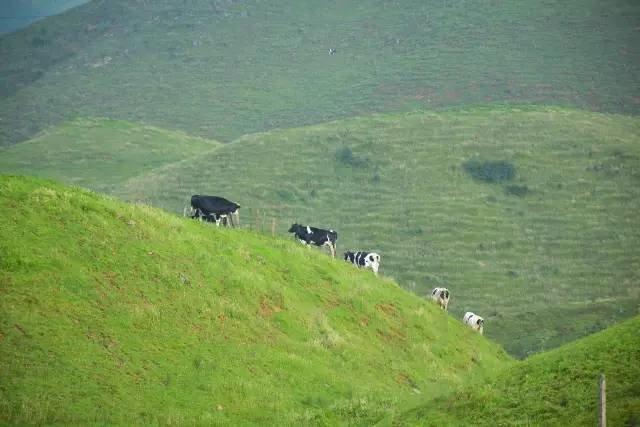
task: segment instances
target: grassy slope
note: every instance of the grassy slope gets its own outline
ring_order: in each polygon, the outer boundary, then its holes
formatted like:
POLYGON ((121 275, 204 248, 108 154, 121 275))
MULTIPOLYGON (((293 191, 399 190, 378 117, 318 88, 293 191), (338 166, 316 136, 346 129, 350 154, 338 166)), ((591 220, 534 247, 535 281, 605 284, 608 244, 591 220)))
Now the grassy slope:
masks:
POLYGON ((459 318, 469 308, 487 319, 487 334, 518 356, 549 348, 603 328, 617 320, 636 315, 640 299, 640 217, 640 120, 633 118, 555 109, 479 109, 475 110, 368 117, 249 136, 198 159, 161 168, 129 182, 115 193, 131 200, 141 200, 179 212, 192 193, 219 194, 241 203, 245 226, 270 230, 272 217, 277 219, 277 229, 282 236, 293 221, 335 228, 339 233, 339 249, 380 250, 383 274, 396 278, 402 286, 421 294, 438 285, 448 286, 454 294, 450 309, 459 318), (523 198, 507 194, 503 185, 473 181, 460 166, 468 159, 507 160, 516 167, 516 178, 510 183, 530 190, 523 198), (528 320, 531 315, 538 319, 534 325, 528 320))
POLYGON ((562 426, 597 425, 598 381, 601 372, 605 374, 607 382, 607 425, 622 426, 637 426, 640 422, 640 316, 630 320, 599 333, 549 352, 534 356, 500 373, 496 379, 486 384, 473 387, 415 409, 396 420, 398 425, 484 425, 488 426, 505 425, 553 425, 562 426))
POLYGON ((370 425, 379 418, 397 416, 411 399, 434 398, 469 380, 485 378, 510 364, 504 352, 432 305, 399 288, 396 284, 281 239, 241 230, 225 230, 179 218, 145 206, 128 205, 84 191, 33 178, 0 177, 0 344, 0 423, 84 424, 94 422, 125 424, 157 423, 166 424, 205 423, 299 425, 305 421, 370 425))
POLYGON ((571 105, 586 109, 637 114, 640 110, 640 32, 637 27, 640 14, 640 3, 633 0, 606 2, 592 0, 497 2, 421 0, 340 2, 280 0, 272 1, 191 0, 185 4, 171 0, 136 2, 128 0, 96 0, 0 40, 0 87, 0 146, 24 140, 47 126, 78 116, 110 117, 149 123, 227 141, 249 132, 314 123, 372 112, 407 110, 500 101, 571 105), (327 55, 328 47, 337 47, 338 55, 327 55))
POLYGON ((162 130, 157 128, 113 120, 99 119, 76 119, 42 133, 37 137, 30 141, 0 150, 0 172, 40 176, 59 180, 104 192, 110 192, 127 180, 139 174, 178 160, 192 157, 220 146, 217 142, 186 135, 180 132, 162 130))

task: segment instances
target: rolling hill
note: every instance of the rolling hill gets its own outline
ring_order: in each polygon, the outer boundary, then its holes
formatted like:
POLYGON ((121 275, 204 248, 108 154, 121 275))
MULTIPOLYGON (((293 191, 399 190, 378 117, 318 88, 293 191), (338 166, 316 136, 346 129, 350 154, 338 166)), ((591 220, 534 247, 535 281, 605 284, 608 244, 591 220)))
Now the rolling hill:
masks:
POLYGON ((32 178, 0 176, 0 232, 0 422, 4 424, 226 424, 261 425, 342 424, 367 425, 402 414, 408 403, 444 395, 463 382, 484 380, 513 363, 501 348, 476 334, 431 304, 405 291, 392 282, 282 239, 244 230, 220 229, 177 217, 147 206, 130 205, 77 188, 32 178))
POLYGON ((397 419, 394 425, 431 425, 435 426, 456 425, 494 426, 503 425, 587 426, 598 424, 598 379, 601 373, 606 375, 607 405, 607 425, 624 426, 636 426, 640 424, 640 330, 640 316, 632 319, 599 333, 549 352, 534 356, 501 372, 496 379, 413 409, 397 419))
POLYGON ((467 309, 483 315, 488 321, 487 334, 517 356, 555 347, 639 313, 640 221, 640 121, 636 118, 551 108, 480 108, 470 110, 372 116, 246 136, 196 159, 169 165, 131 179, 113 193, 124 199, 149 203, 179 213, 191 194, 222 194, 240 203, 245 226, 268 231, 274 218, 278 234, 285 236, 289 224, 297 222, 335 229, 339 232, 338 250, 374 250, 382 253, 381 273, 395 278, 403 287, 422 295, 436 286, 447 286, 453 294, 450 310, 460 318, 467 309), (513 173, 499 182, 501 167, 513 173))
POLYGON ((73 122, 40 136, 35 143, 18 144, 0 155, 0 173, 29 173, 21 164, 48 176, 100 190, 108 189, 121 198, 180 212, 192 193, 219 194, 240 202, 244 227, 269 232, 274 222, 277 234, 284 237, 290 223, 299 222, 338 229, 338 251, 350 249, 376 250, 382 254, 382 274, 396 279, 400 285, 422 296, 434 286, 447 286, 454 293, 450 311, 459 318, 469 309, 487 318, 487 335, 518 357, 557 346, 637 314, 640 302, 638 270, 640 255, 638 178, 640 174, 640 125, 637 118, 553 108, 478 108, 474 109, 374 116, 246 136, 222 148, 181 134, 157 132, 149 139, 180 161, 144 172, 145 144, 127 156, 120 153, 129 139, 147 141, 148 128, 111 121, 73 122), (100 139, 103 153, 89 160, 79 147, 92 138, 100 139), (512 170, 513 176, 494 183, 479 165, 512 170), (111 155, 118 159, 122 174, 96 173, 111 155), (60 153, 56 160, 39 154, 47 146, 56 147, 60 153), (176 154, 189 145, 194 150, 176 154), (528 320, 532 315, 538 319, 534 325, 528 320))
POLYGON ((49 126, 79 117, 106 117, 150 124, 227 142, 247 133, 316 123, 374 112, 403 111, 500 102, 565 105, 590 110, 636 114, 640 113, 640 30, 640 2, 629 0, 606 2, 588 0, 500 2, 413 0, 342 2, 280 0, 276 1, 193 0, 177 3, 171 0, 95 0, 0 39, 0 146, 26 140, 49 126), (328 55, 328 48, 338 49, 336 55, 328 55))
POLYGON ((129 179, 167 164, 196 156, 207 151, 214 150, 221 145, 215 141, 189 136, 181 132, 164 130, 154 127, 114 120, 85 118, 71 121, 45 131, 30 141, 9 147, 1 151, 0 162, 0 171, 10 171, 15 174, 31 175, 54 179, 108 193, 114 191, 129 179))

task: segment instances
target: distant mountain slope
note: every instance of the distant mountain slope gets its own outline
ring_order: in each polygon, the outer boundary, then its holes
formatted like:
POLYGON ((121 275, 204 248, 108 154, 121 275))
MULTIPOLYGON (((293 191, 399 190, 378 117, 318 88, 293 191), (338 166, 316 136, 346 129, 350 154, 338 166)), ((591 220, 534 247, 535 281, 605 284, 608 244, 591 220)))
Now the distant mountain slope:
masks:
POLYGON ((469 309, 487 318, 487 334, 518 356, 553 347, 601 329, 615 321, 639 313, 640 208, 640 119, 559 109, 507 108, 374 116, 249 136, 184 164, 169 165, 128 181, 114 193, 127 200, 141 200, 180 213, 192 193, 221 194, 241 204, 245 226, 269 230, 273 217, 282 236, 293 221, 334 228, 339 231, 338 249, 375 250, 382 254, 382 274, 396 278, 401 285, 422 295, 436 285, 448 286, 453 294, 451 310, 459 318, 469 309), (512 168, 513 179, 493 183, 475 179, 464 169, 475 170, 483 178, 500 177, 501 167, 512 168))
POLYGON ((496 102, 559 104, 594 110, 636 114, 640 113, 640 37, 640 2, 629 0, 610 2, 591 0, 500 2, 415 0, 340 2, 279 0, 275 1, 193 0, 186 2, 167 1, 96 0, 63 14, 37 23, 25 31, 0 37, 0 146, 24 140, 50 125, 79 116, 96 116, 138 121, 228 141, 246 133, 295 126, 368 113, 496 102), (330 56, 330 47, 338 51, 330 56))
POLYGON ((395 425, 461 425, 492 426, 501 425, 592 426, 598 424, 598 381, 601 373, 605 373, 607 396, 607 425, 618 426, 638 426, 640 422, 640 316, 579 341, 531 358, 504 371, 495 379, 486 384, 472 387, 443 399, 437 399, 398 418, 395 425))
POLYGON ((126 181, 131 178, 164 165, 215 149, 221 145, 217 142, 186 135, 181 132, 169 131, 153 127, 106 119, 76 119, 44 132, 33 140, 0 150, 0 173, 25 174, 57 179, 103 192, 112 192, 126 181))
POLYGON ((125 204, 79 189, 35 179, 2 176, 0 184, 0 336, 0 424, 179 424, 284 425, 329 424, 371 425, 379 419, 399 414, 411 399, 436 397, 467 381, 484 379, 509 365, 509 358, 500 348, 471 331, 433 305, 399 288, 395 283, 279 238, 241 230, 227 230, 179 218, 149 207, 125 204))

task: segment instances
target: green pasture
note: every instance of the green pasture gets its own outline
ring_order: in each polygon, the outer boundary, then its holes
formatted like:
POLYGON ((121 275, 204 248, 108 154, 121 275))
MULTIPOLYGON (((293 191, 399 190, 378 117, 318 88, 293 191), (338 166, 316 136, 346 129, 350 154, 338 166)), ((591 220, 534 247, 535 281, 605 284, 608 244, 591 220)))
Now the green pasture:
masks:
POLYGON ((190 194, 220 194, 241 204, 242 226, 270 233, 275 221, 276 234, 283 237, 292 221, 335 229, 339 233, 338 250, 376 250, 382 255, 381 273, 421 296, 436 286, 447 286, 453 294, 450 309, 459 319, 468 309, 486 317, 486 333, 517 357, 552 348, 637 314, 640 301, 640 123, 637 118, 553 108, 507 107, 371 116, 294 129, 250 135, 193 159, 165 166, 129 180, 113 193, 123 199, 148 203, 178 213, 188 203, 190 194), (473 176, 467 166, 471 164, 505 164, 514 170, 510 179, 494 182, 473 176))
POLYGON ((476 334, 433 304, 405 291, 393 282, 285 240, 245 230, 220 229, 178 217, 147 206, 126 204, 88 191, 31 178, 1 176, 0 181, 0 297, 0 424, 77 425, 204 424, 263 425, 347 424, 366 425, 401 415, 413 403, 443 395, 465 382, 486 379, 513 363, 500 347, 476 334))
POLYGON ((465 0, 443 2, 434 0, 331 2, 316 0, 243 1, 207 0, 172 1, 95 0, 58 16, 41 21, 26 29, 0 38, 0 145, 8 145, 31 138, 46 127, 79 117, 106 117, 150 124, 227 142, 245 134, 277 128, 288 128, 377 112, 391 112, 493 103, 528 103, 561 105, 596 111, 636 114, 640 111, 640 30, 640 2, 629 0, 606 2, 593 0, 488 2, 465 0), (329 47, 337 49, 335 56, 328 53, 329 47))
POLYGON ((503 371, 494 379, 484 384, 477 384, 444 398, 424 404, 409 411, 396 419, 396 425, 455 426, 464 425, 487 426, 505 425, 586 426, 598 425, 599 416, 599 381, 601 373, 605 375, 607 425, 624 426, 634 426, 640 423, 640 345, 640 316, 599 333, 549 352, 534 356, 503 371))

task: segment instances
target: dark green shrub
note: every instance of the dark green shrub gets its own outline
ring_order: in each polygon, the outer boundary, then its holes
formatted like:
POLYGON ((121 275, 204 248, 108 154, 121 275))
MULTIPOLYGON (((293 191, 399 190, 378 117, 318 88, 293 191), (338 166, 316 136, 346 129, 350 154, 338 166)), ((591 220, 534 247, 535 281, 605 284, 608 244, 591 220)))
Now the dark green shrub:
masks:
POLYGON ((515 167, 509 162, 503 160, 497 161, 484 161, 473 159, 463 163, 464 170, 473 178, 479 181, 490 183, 495 183, 512 180, 515 176, 515 167))
POLYGON ((336 150, 336 160, 340 163, 354 167, 365 167, 368 163, 368 159, 359 157, 353 154, 352 150, 347 146, 342 146, 336 150))
POLYGON ((529 193, 529 189, 527 185, 509 185, 505 186, 505 194, 519 197, 523 197, 525 196, 529 193))

